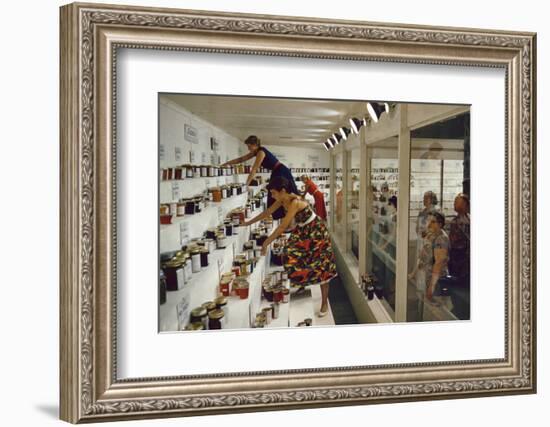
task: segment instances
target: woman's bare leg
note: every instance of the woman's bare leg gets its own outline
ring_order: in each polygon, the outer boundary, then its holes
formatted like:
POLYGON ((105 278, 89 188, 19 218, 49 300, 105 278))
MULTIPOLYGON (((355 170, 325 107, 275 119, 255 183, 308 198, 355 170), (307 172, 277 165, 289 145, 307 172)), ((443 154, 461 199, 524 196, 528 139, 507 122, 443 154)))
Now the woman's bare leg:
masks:
POLYGON ((328 302, 329 284, 330 283, 326 282, 320 285, 321 291, 321 296, 322 298, 320 311, 325 313, 328 309, 328 302))

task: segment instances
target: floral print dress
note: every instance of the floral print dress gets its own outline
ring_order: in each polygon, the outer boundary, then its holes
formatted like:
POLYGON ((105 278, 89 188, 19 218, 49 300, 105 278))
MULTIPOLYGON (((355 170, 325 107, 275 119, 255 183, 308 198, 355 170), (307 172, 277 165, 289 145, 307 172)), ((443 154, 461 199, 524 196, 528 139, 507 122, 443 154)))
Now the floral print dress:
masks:
POLYGON ((312 209, 309 205, 295 215, 296 226, 289 237, 285 252, 285 260, 284 267, 288 274, 289 279, 293 285, 305 286, 323 283, 328 281, 337 276, 334 252, 333 251, 329 232, 324 222, 317 216, 313 213, 312 209), (312 215, 314 215, 314 219, 310 220, 312 215))

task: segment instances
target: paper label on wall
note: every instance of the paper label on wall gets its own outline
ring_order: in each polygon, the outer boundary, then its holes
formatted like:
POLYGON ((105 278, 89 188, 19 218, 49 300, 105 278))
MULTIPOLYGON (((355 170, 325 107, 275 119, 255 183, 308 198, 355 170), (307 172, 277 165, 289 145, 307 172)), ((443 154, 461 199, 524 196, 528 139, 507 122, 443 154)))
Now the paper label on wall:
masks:
POLYGON ((175 147, 175 159, 177 162, 181 162, 182 160, 182 152, 181 147, 175 147))
POLYGON ((187 325, 190 320, 190 305, 188 297, 184 297, 176 306, 176 313, 178 321, 178 329, 182 330, 187 325))
POLYGON ((186 124, 184 126, 184 139, 194 144, 198 144, 198 130, 194 127, 190 125, 186 124))
POLYGON ((211 137, 210 139, 211 143, 211 150, 216 151, 218 151, 219 145, 219 144, 216 138, 215 137, 211 137))
POLYGON ((319 156, 317 155, 308 155, 308 161, 311 162, 319 162, 319 156))
POLYGON ((226 154, 225 158, 225 162, 229 161, 229 156, 226 154))
POLYGON ((224 219, 223 210, 221 206, 219 207, 218 208, 218 223, 222 223, 224 219))
POLYGON ((189 227, 188 223, 185 221, 180 223, 180 242, 181 246, 185 245, 189 242, 190 238, 189 231, 189 227))
POLYGON ((176 181, 172 181, 172 200, 175 201, 179 200, 181 197, 180 183, 176 181))
POLYGON ((162 144, 160 144, 159 147, 159 159, 160 161, 164 161, 165 159, 165 146, 162 144))
POLYGON ((195 161, 195 152, 192 150, 190 150, 189 153, 189 161, 190 163, 194 163, 195 161))
POLYGON ((206 164, 207 162, 207 154, 204 152, 202 152, 201 155, 201 162, 202 164, 206 164))

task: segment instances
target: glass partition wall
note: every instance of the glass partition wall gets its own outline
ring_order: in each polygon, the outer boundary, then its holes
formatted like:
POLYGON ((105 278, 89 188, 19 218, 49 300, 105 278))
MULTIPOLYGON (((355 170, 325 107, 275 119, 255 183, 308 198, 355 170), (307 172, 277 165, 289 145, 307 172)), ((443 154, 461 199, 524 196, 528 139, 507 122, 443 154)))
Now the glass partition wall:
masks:
POLYGON ((469 165, 469 108, 457 106, 425 106, 418 104, 396 104, 386 118, 385 126, 391 131, 376 132, 375 124, 371 122, 372 131, 363 129, 357 143, 342 147, 333 155, 335 203, 334 236, 346 253, 349 262, 356 260, 359 267, 358 286, 363 288, 361 278, 368 275, 375 292, 365 292, 365 307, 372 311, 382 310, 394 321, 401 322, 458 320, 469 319, 470 298, 469 255, 469 196, 470 188, 469 165))

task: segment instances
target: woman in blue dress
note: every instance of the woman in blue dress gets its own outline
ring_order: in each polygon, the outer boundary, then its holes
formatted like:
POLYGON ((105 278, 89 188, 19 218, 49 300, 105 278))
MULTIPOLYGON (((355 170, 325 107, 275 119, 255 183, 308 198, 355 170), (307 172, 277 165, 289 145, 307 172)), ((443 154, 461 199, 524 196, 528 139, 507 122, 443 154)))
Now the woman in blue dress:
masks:
MULTIPOLYGON (((291 192, 295 194, 299 194, 295 181, 289 169, 274 156, 271 152, 261 145, 260 140, 257 136, 251 135, 245 141, 249 152, 242 156, 224 163, 222 166, 242 163, 255 157, 255 161, 247 178, 246 185, 250 185, 260 167, 261 166, 271 171, 270 181, 277 176, 286 178, 289 182, 291 192)), ((284 217, 285 213, 284 209, 280 207, 271 214, 274 219, 280 219, 284 217)), ((268 209, 275 201, 270 192, 268 195, 268 209)))

